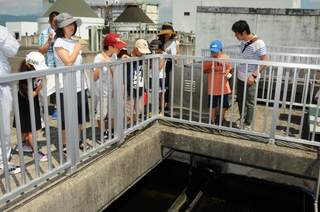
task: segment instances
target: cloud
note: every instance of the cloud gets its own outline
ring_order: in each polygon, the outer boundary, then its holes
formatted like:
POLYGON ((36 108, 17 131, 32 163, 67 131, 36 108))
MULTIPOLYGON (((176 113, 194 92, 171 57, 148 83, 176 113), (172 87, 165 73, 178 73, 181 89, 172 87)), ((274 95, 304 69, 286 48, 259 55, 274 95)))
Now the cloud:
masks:
POLYGON ((41 0, 10 0, 12 1, 4 0, 0 0, 0 6, 1 4, 0 10, 0 14, 16 15, 17 17, 18 15, 31 14, 38 13, 42 11, 42 7, 41 0))

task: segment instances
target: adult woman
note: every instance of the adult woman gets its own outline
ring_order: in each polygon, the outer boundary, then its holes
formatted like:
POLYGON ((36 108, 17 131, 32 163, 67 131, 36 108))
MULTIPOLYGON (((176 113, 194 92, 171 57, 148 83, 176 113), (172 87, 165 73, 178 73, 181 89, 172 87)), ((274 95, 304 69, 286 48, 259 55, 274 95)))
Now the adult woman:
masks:
MULTIPOLYGON (((56 62, 56 67, 71 66, 78 65, 82 64, 82 46, 75 40, 71 38, 76 32, 78 27, 82 25, 82 19, 74 19, 70 14, 66 13, 60 13, 56 18, 55 23, 57 27, 56 34, 56 38, 54 46, 54 55, 56 62)), ((84 145, 81 139, 82 121, 82 116, 81 93, 81 72, 79 69, 76 73, 77 98, 78 120, 78 128, 79 148, 83 150, 84 145)), ((60 88, 61 111, 62 131, 63 151, 66 152, 66 143, 65 124, 64 109, 63 88, 60 88)), ((88 101, 87 92, 85 92, 85 109, 86 121, 89 122, 89 116, 88 101)), ((85 83, 84 88, 87 89, 87 85, 85 83)))
MULTIPOLYGON (((176 55, 180 55, 180 52, 179 41, 174 38, 178 35, 173 29, 172 23, 168 22, 165 22, 162 27, 162 29, 158 35, 161 42, 163 46, 164 51, 168 54, 176 55)), ((168 84, 168 88, 165 94, 165 102, 164 106, 165 106, 164 110, 168 110, 169 97, 170 91, 169 92, 170 86, 170 73, 172 70, 173 63, 172 59, 168 59, 166 63, 165 71, 166 73, 166 79, 168 84)), ((178 60, 174 57, 174 61, 178 60)))

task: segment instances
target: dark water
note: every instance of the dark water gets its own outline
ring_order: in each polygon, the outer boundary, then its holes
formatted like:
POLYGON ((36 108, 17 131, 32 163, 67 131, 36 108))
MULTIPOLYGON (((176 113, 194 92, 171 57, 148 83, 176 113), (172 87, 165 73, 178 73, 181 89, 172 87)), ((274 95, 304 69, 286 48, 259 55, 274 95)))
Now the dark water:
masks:
MULTIPOLYGON (((256 180, 249 178, 232 175, 219 175, 208 187, 192 211, 195 212, 249 212, 267 212, 271 211, 292 212, 305 212, 314 211, 313 206, 313 198, 309 195, 305 193, 299 188, 291 186, 286 186, 268 182, 263 180, 256 180)), ((189 184, 189 166, 175 161, 166 160, 159 165, 120 198, 103 211, 110 212, 127 212, 131 211, 148 212, 166 212, 174 202, 189 184)))

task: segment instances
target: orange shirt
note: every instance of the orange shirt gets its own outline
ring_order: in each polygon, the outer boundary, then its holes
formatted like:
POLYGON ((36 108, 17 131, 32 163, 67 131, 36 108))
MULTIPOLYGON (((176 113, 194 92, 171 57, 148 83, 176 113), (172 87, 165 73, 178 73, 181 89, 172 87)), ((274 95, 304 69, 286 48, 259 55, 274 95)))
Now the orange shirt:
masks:
MULTIPOLYGON (((208 73, 208 94, 211 95, 222 95, 222 87, 223 77, 224 79, 224 94, 229 94, 231 93, 231 89, 229 83, 229 82, 223 75, 226 69, 227 70, 231 70, 231 63, 229 62, 225 63, 225 70, 224 69, 224 63, 220 62, 214 62, 214 65, 212 65, 212 61, 205 61, 204 64, 204 70, 213 70, 212 72, 208 73), (214 73, 214 83, 212 83, 212 73, 214 73), (213 85, 213 90, 212 88, 213 85)), ((222 55, 218 58, 229 58, 229 56, 224 54, 220 54, 222 55)))

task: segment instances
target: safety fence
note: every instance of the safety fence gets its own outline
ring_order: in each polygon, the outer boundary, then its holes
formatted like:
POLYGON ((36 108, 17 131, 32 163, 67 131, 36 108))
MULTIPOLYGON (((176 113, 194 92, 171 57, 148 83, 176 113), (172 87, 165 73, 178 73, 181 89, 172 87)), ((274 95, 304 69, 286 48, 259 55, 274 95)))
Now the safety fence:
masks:
MULTIPOLYGON (((48 155, 48 162, 38 161, 37 155, 33 160, 25 152, 20 151, 12 156, 12 161, 21 166, 21 173, 14 175, 9 175, 7 168, 8 158, 4 158, 4 172, 1 176, 2 192, 0 204, 10 200, 53 177, 63 173, 71 175, 76 171, 78 165, 95 154, 113 145, 121 145, 127 136, 131 135, 141 128, 155 121, 160 120, 172 121, 219 131, 224 130, 247 135, 263 137, 269 140, 268 144, 273 145, 277 139, 290 142, 319 147, 317 140, 318 127, 315 123, 313 129, 309 129, 308 112, 315 91, 319 88, 315 85, 319 78, 320 65, 275 61, 245 61, 235 58, 225 59, 185 56, 181 55, 175 57, 182 62, 180 67, 171 66, 170 79, 167 85, 159 79, 159 65, 161 59, 174 59, 169 55, 148 55, 129 59, 123 59, 110 63, 95 63, 52 69, 19 73, 1 77, 0 83, 10 83, 12 88, 14 114, 17 125, 11 144, 17 143, 19 149, 23 149, 20 123, 18 97, 18 81, 24 79, 28 80, 28 98, 33 99, 32 92, 35 80, 41 79, 43 84, 41 103, 44 109, 44 122, 46 126, 50 126, 45 129, 46 137, 41 146, 34 142, 34 150, 39 148, 48 155), (262 74, 258 77, 255 92, 254 117, 250 130, 244 129, 243 117, 240 117, 237 101, 236 76, 237 69, 240 63, 245 64, 267 65, 262 74), (212 114, 212 102, 208 103, 208 79, 214 84, 216 75, 212 74, 210 79, 203 71, 203 65, 206 60, 221 63, 225 71, 227 61, 231 63, 233 76, 229 79, 222 77, 220 82, 229 82, 232 90, 228 98, 229 106, 225 115, 225 119, 222 118, 223 107, 217 108, 217 114, 212 114), (55 127, 50 125, 48 94, 52 88, 52 84, 57 88, 62 88, 56 90, 58 118, 55 127), (94 82, 94 69, 105 67, 109 70, 99 72, 99 80, 104 78, 108 81, 107 86, 101 80, 94 82), (89 109, 90 121, 86 122, 85 98, 89 95, 89 109), (95 117, 99 111, 100 117, 104 117, 103 110, 106 106, 108 113, 105 121, 101 118, 98 124, 95 117), (61 122, 61 112, 63 108, 65 123, 65 135, 61 122), (79 134, 78 116, 82 118, 83 130, 79 134), (169 92, 168 111, 165 104, 165 92, 169 92), (107 93, 105 102, 103 96, 95 95, 98 91, 107 93), (63 153, 63 136, 65 136, 67 152, 63 153), (77 95, 77 79, 81 81, 80 91, 77 95), (84 146, 83 150, 79 150, 79 140, 83 140, 84 146), (213 116, 217 116, 215 124, 211 122, 213 116), (82 110, 78 111, 78 104, 82 105, 82 110), (101 102, 100 106, 96 106, 97 99, 101 102), (190 64, 185 64, 185 61, 194 61, 190 64)), ((40 106, 29 100, 32 131, 32 137, 37 138, 35 114, 34 109, 40 106)), ((5 146, 3 139, 3 131, 0 127, 1 146, 5 146)), ((245 114, 244 104, 241 114, 245 114)), ((2 149, 3 156, 6 150, 2 149)), ((320 114, 316 111, 316 117, 320 114)), ((0 107, 0 118, 2 116, 0 107)))

